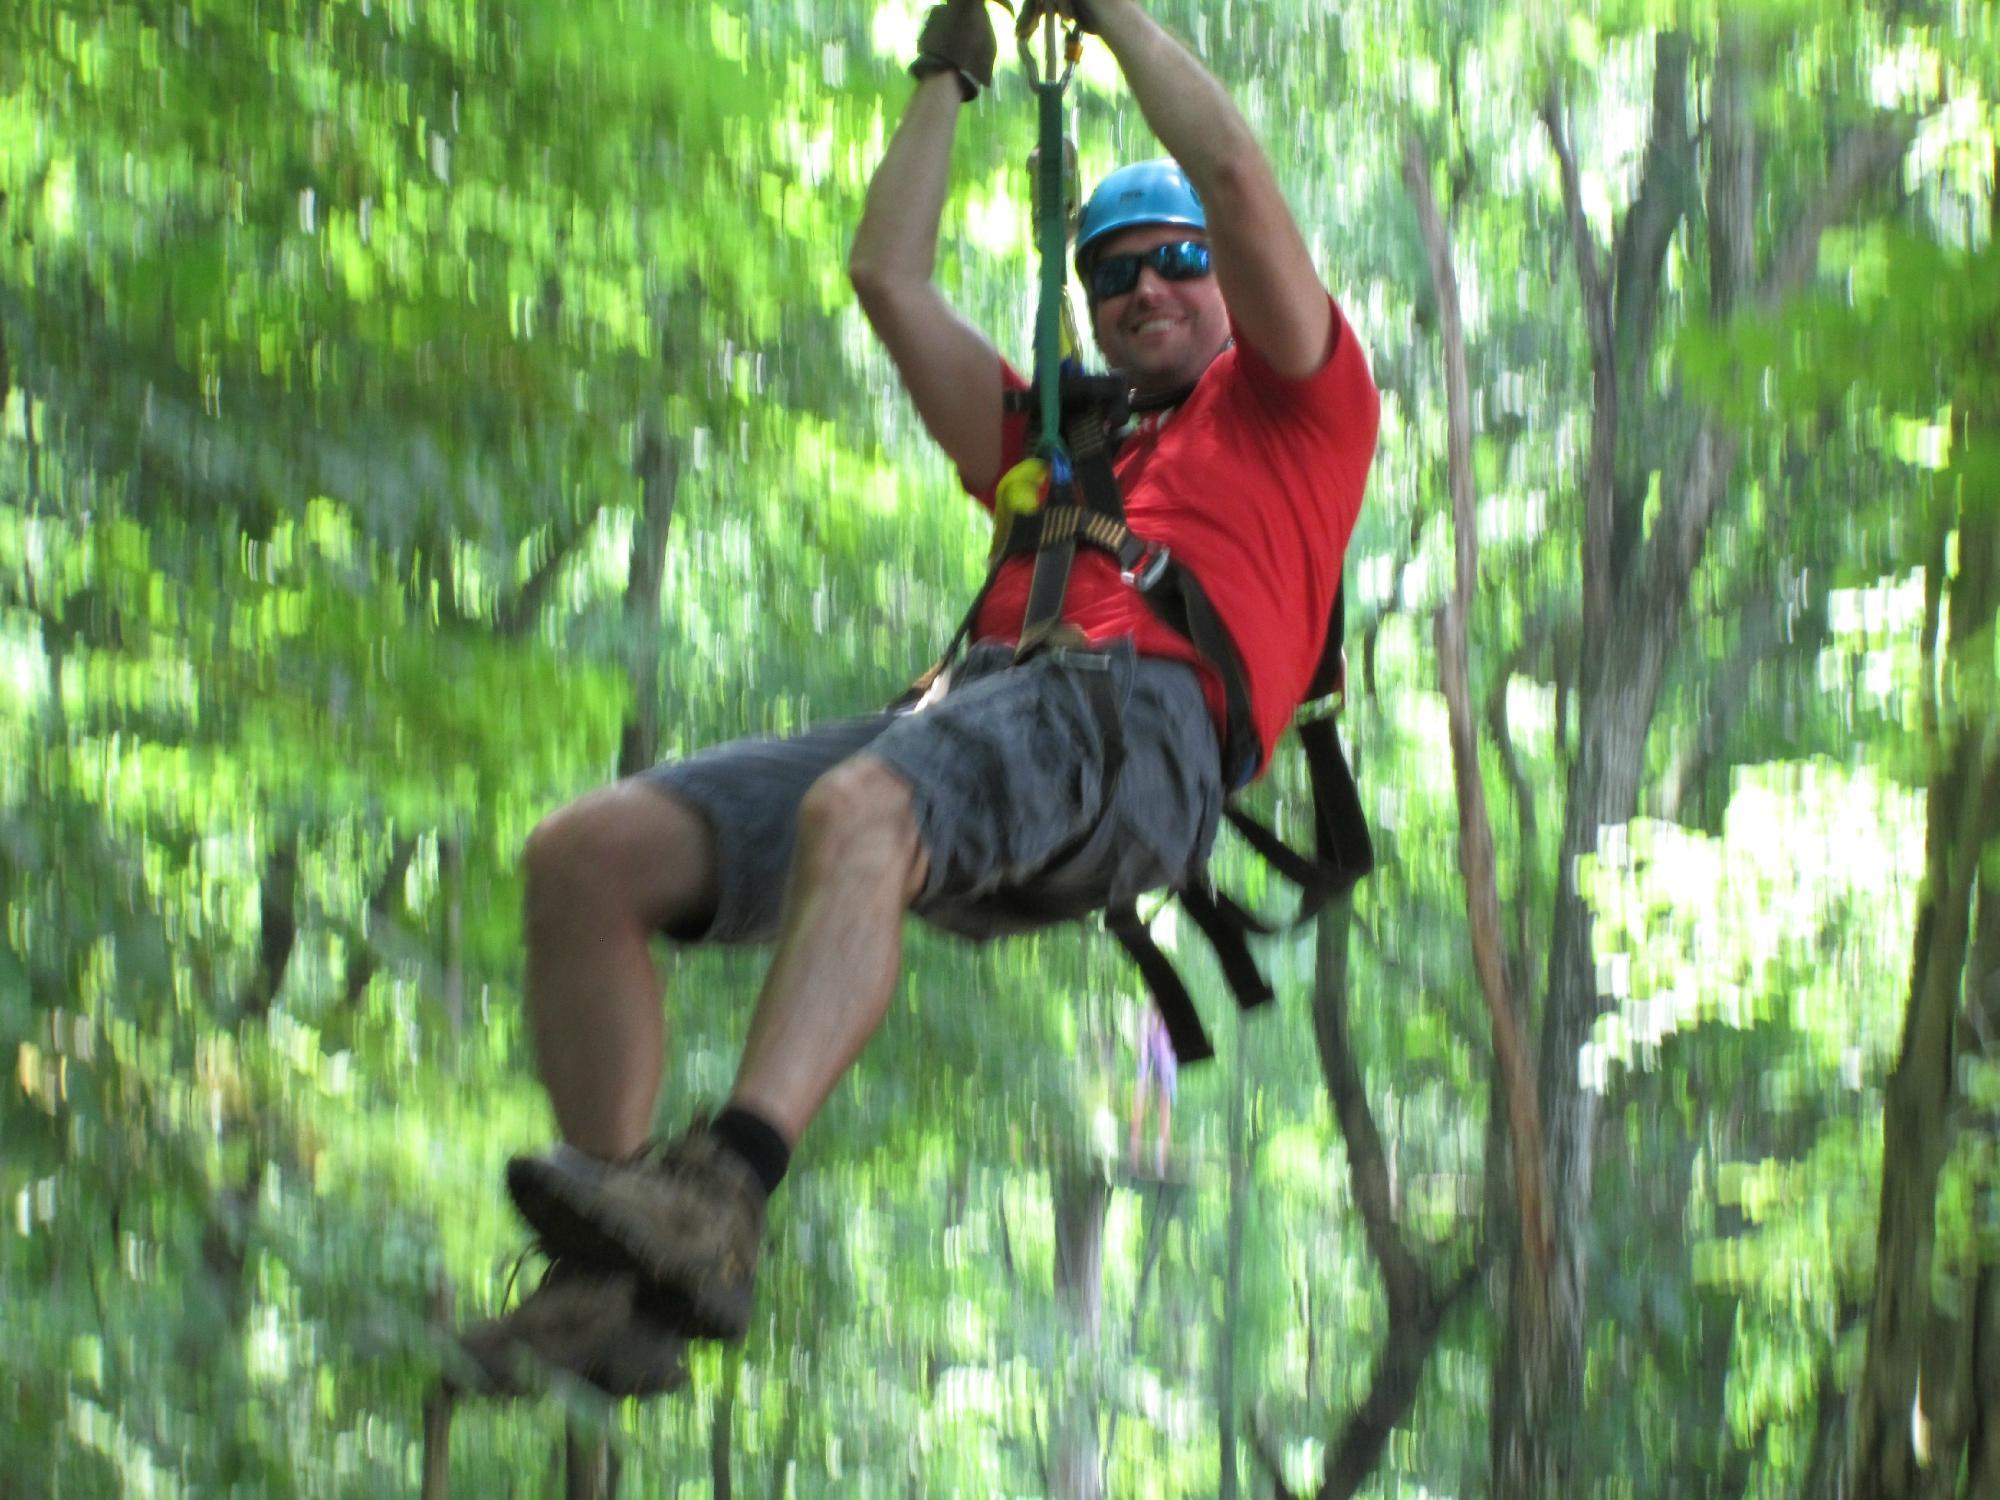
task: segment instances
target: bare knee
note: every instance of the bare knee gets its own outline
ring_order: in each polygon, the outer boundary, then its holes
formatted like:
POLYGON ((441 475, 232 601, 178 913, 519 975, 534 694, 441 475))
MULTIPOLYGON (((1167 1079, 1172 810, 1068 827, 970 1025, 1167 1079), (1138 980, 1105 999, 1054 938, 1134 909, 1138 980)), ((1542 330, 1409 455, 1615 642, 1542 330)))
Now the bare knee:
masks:
POLYGON ((800 872, 807 878, 883 882, 894 886, 905 903, 921 890, 927 870, 910 784, 882 759, 864 753, 842 762, 816 780, 801 802, 798 818, 800 872))
POLYGON ((705 920, 714 911, 717 863, 713 835, 704 818, 682 799, 644 783, 629 780, 589 793, 545 816, 530 834, 523 853, 529 920, 563 914, 590 913, 637 921, 650 928, 670 930, 705 920))

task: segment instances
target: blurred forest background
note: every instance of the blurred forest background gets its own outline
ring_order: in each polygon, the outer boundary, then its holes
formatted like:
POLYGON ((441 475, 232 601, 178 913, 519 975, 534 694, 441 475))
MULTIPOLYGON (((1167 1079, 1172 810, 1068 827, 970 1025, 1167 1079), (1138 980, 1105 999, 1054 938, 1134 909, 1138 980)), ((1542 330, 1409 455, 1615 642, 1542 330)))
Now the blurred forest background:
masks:
MULTIPOLYGON (((1113 943, 1083 927, 978 951, 915 931, 899 1004, 779 1195, 755 1332, 738 1355, 705 1349, 681 1398, 609 1409, 580 1395, 458 1411, 448 1477, 461 1497, 584 1493, 564 1432, 607 1444, 621 1496, 2000 1496, 2000 251, 1994 246, 2000 23, 1979 0, 1606 0, 1590 9, 1429 0, 1157 0, 1251 117, 1384 388, 1382 447, 1348 567, 1350 686, 1344 717, 1383 863, 1347 906, 1267 948, 1281 998, 1239 1024, 1203 946, 1159 925, 1198 983, 1222 1056, 1183 1078, 1167 1182, 1124 1161, 1140 984, 1113 943)), ((933 655, 982 572, 984 520, 928 445, 854 308, 842 267, 863 188, 906 95, 915 0, 5 0, 0 34, 0 1496, 414 1495, 440 1324, 500 1307, 525 1238, 503 1203, 501 1162, 550 1136, 518 1012, 518 849, 541 811, 657 756, 885 702, 933 655)), ((998 90, 966 113, 940 271, 954 300, 1025 365, 1032 319, 1027 92, 1007 55, 998 90)), ((758 958, 675 957, 668 1124, 727 1088, 758 958)), ((1084 179, 1157 149, 1094 44, 1071 91, 1084 179)), ((1287 757, 1252 799, 1297 830, 1310 821, 1301 768, 1287 757)), ((1222 882, 1276 900, 1255 860, 1224 847, 1222 882)))

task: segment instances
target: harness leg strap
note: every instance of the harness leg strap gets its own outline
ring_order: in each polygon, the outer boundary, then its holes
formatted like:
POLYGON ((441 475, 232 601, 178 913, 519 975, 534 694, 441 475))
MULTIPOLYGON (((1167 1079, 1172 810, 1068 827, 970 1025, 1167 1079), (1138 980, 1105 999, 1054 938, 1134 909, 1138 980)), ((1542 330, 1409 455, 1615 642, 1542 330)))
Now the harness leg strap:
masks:
POLYGON ((1226 909, 1204 881, 1180 892, 1181 905, 1209 939, 1240 1009, 1249 1009, 1272 1000, 1275 992, 1259 968, 1248 946, 1245 913, 1231 902, 1226 909))
POLYGON ((1213 1057, 1214 1049, 1198 1017, 1191 996, 1130 902, 1107 908, 1104 915, 1107 930, 1120 942, 1147 982, 1153 1000, 1166 1027, 1178 1062, 1184 1066, 1213 1057))

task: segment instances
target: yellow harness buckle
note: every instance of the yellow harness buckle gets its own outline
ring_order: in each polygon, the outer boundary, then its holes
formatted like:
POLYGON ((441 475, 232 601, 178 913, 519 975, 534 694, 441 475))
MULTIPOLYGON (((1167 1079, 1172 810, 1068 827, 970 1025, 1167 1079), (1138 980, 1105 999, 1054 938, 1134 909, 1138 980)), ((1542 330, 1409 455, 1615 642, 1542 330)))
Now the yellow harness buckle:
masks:
POLYGON ((994 532, 988 556, 998 558, 1005 550, 1016 516, 1037 513, 1046 495, 1051 466, 1044 459, 1032 457, 1023 460, 1007 471, 996 486, 993 513, 994 532))
POLYGON ((1038 457, 1030 457, 1016 464, 1001 478, 996 489, 996 513, 1004 509, 1012 514, 1032 514, 1039 510, 1044 499, 1051 470, 1048 461, 1038 457))

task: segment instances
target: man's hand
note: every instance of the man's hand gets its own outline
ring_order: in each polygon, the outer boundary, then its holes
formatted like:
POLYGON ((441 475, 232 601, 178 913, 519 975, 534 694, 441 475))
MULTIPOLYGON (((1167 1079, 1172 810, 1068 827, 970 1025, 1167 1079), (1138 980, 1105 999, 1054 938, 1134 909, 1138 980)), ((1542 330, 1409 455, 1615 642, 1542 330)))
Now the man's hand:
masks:
POLYGON ((965 100, 973 100, 982 87, 991 87, 997 48, 993 27, 986 11, 986 0, 947 0, 930 8, 918 40, 918 54, 909 71, 919 78, 948 69, 957 73, 965 100))
POLYGON ((1017 36, 1024 38, 1032 36, 1046 15, 1052 13, 1065 22, 1086 33, 1096 33, 1097 29, 1089 0, 1024 0, 1016 21, 1017 36))

